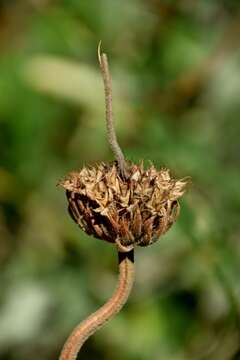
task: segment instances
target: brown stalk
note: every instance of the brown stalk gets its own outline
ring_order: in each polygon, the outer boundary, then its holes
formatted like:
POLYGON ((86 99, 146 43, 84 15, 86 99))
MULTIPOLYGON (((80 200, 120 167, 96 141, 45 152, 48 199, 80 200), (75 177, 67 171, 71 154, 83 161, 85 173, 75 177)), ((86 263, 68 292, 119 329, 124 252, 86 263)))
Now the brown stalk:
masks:
POLYGON ((118 163, 118 166, 122 177, 127 178, 127 168, 125 159, 124 155, 118 143, 115 131, 113 115, 112 96, 112 82, 108 62, 107 56, 105 53, 101 53, 101 41, 98 47, 98 58, 102 75, 104 85, 105 99, 106 122, 107 128, 107 133, 108 141, 115 157, 118 163))
MULTIPOLYGON (((111 298, 98 310, 92 314, 78 325, 74 329, 67 340, 61 352, 59 360, 75 360, 80 349, 87 339, 92 335, 108 321, 118 313, 126 302, 130 293, 134 279, 134 251, 132 246, 123 246, 116 241, 119 261, 119 276, 117 288, 111 298)), ((101 42, 99 43, 98 52, 98 57, 103 79, 105 95, 106 117, 108 141, 118 163, 119 171, 123 178, 127 178, 127 167, 123 153, 118 143, 116 136, 113 119, 112 100, 112 91, 111 78, 106 54, 101 54, 100 49, 101 42)))
POLYGON ((60 356, 59 360, 75 360, 79 351, 86 340, 100 328, 109 320, 115 316, 121 309, 126 302, 130 293, 133 284, 134 278, 134 250, 125 253, 118 251, 119 261, 119 274, 118 285, 114 293, 110 299, 98 310, 92 314, 85 320, 78 325, 73 331, 67 340, 64 346, 60 356))

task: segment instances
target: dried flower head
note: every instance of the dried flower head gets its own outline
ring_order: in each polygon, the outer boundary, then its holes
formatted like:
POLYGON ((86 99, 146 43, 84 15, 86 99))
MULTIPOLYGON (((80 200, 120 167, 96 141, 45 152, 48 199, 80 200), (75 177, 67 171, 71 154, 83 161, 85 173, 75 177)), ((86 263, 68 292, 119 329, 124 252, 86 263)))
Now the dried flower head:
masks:
POLYGON ((111 78, 108 65, 107 55, 101 52, 99 43, 98 52, 98 57, 103 79, 105 96, 107 133, 108 141, 116 160, 112 163, 101 163, 91 167, 85 167, 78 172, 71 172, 60 184, 67 192, 69 213, 77 224, 88 234, 100 239, 116 244, 119 257, 119 279, 117 288, 110 299, 99 309, 78 325, 69 336, 62 350, 59 360, 76 360, 79 351, 86 340, 107 321, 117 314, 127 300, 133 284, 134 276, 134 245, 145 246, 153 243, 172 226, 179 214, 179 205, 178 200, 184 193, 187 183, 186 179, 177 180, 171 177, 169 170, 165 169, 158 170, 152 165, 145 171, 142 163, 137 165, 127 161, 118 143, 115 131, 113 117, 111 78))
POLYGON ((167 231, 176 220, 179 214, 179 207, 178 198, 183 195, 187 183, 186 179, 176 180, 171 177, 168 169, 162 169, 158 172, 152 164, 146 171, 143 167, 143 162, 139 166, 128 162, 128 178, 125 179, 120 176, 116 163, 106 164, 102 163, 92 167, 86 167, 79 171, 70 173, 65 180, 59 184, 66 189, 69 206, 69 210, 70 214, 74 220, 86 233, 95 237, 101 239, 127 247, 135 245, 146 246, 152 244, 163 234, 167 231))

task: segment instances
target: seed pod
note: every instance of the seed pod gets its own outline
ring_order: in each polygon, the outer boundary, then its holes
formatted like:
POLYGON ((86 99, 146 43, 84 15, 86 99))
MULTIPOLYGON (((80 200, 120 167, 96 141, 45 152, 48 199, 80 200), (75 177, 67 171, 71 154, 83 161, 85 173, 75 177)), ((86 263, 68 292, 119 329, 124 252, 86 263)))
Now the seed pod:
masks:
POLYGON ((179 214, 180 207, 177 199, 182 196, 185 190, 187 183, 187 179, 176 180, 170 176, 169 170, 163 169, 157 171, 153 164, 145 171, 142 163, 138 165, 128 162, 128 177, 125 179, 120 176, 116 163, 105 164, 101 163, 93 167, 85 167, 78 172, 72 172, 59 184, 66 190, 69 206, 68 205, 69 212, 74 221, 88 234, 100 239, 113 243, 117 243, 121 246, 128 247, 137 245, 142 246, 146 246, 153 243, 172 226, 179 214))

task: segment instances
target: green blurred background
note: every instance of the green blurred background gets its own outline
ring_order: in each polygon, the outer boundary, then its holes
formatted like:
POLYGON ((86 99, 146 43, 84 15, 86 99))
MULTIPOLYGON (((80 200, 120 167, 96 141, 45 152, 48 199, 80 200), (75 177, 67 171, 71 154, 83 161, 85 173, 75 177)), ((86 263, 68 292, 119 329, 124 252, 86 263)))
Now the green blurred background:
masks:
POLYGON ((15 0, 1 0, 0 5, 0 289, 0 360, 56 359, 67 336, 75 324, 102 304, 114 290, 117 276, 117 260, 114 246, 85 236, 68 216, 64 191, 55 185, 67 172, 89 163, 113 160, 106 139, 103 88, 97 61, 97 45, 101 38, 104 51, 108 52, 113 79, 115 119, 119 140, 127 157, 133 161, 150 160, 158 167, 167 166, 176 177, 192 176, 192 185, 181 203, 181 215, 174 227, 158 242, 151 247, 136 249, 136 283, 128 303, 120 314, 87 342, 81 352, 80 359, 131 360, 217 360, 240 359, 240 238, 240 169, 240 99, 240 0, 130 0, 15 0))

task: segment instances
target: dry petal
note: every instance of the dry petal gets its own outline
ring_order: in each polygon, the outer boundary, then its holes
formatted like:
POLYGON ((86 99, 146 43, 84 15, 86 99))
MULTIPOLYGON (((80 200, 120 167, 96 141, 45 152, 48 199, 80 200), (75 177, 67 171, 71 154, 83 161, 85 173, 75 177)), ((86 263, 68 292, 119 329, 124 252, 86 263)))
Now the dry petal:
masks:
POLYGON ((107 164, 103 163, 98 164, 92 167, 86 167, 77 172, 71 172, 60 184, 66 191, 69 204, 69 212, 71 216, 81 229, 97 238, 105 240, 113 243, 117 242, 123 246, 135 245, 144 246, 150 245, 154 242, 169 229, 176 220, 179 215, 180 207, 178 201, 185 191, 188 180, 187 178, 178 180, 172 178, 168 169, 162 169, 158 171, 152 164, 147 170, 144 170, 143 161, 138 165, 128 162, 128 178, 124 179, 119 175, 116 163, 107 164))

